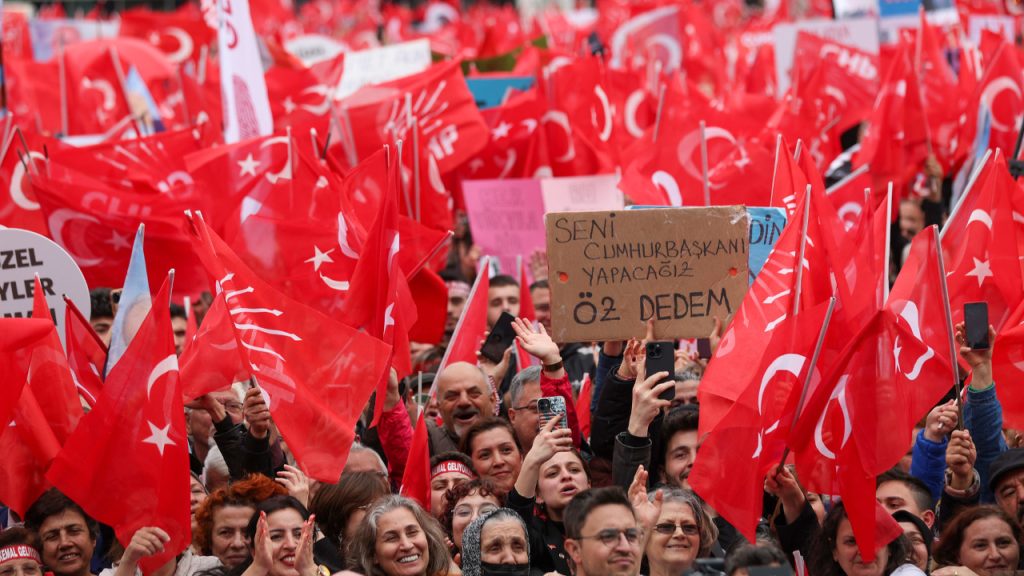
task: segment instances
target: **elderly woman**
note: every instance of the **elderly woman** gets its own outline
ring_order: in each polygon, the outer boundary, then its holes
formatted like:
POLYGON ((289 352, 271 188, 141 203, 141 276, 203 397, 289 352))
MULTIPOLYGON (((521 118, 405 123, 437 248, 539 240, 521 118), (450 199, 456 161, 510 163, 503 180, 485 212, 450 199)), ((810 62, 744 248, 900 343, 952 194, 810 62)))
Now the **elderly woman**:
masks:
POLYGON ((350 569, 364 576, 446 576, 450 570, 451 560, 445 541, 445 536, 437 521, 412 500, 404 497, 392 495, 379 500, 369 509, 348 548, 348 561, 350 569))
POLYGON ((526 525, 515 511, 505 508, 499 508, 483 514, 471 523, 463 533, 462 548, 462 571, 464 576, 528 576, 530 572, 529 553, 529 539, 526 525))
MULTIPOLYGON (((691 491, 677 488, 662 489, 663 501, 660 514, 647 543, 646 554, 650 570, 650 576, 675 576, 683 573, 690 569, 697 558, 708 557, 718 534, 717 528, 699 500, 691 491)), ((649 497, 654 498, 653 492, 649 497)))
POLYGON ((1017 522, 999 507, 988 505, 968 508, 957 515, 943 530, 933 554, 936 564, 941 568, 933 572, 933 576, 996 576, 1013 573, 1018 567, 1020 560, 1020 543, 1023 534, 1017 522))

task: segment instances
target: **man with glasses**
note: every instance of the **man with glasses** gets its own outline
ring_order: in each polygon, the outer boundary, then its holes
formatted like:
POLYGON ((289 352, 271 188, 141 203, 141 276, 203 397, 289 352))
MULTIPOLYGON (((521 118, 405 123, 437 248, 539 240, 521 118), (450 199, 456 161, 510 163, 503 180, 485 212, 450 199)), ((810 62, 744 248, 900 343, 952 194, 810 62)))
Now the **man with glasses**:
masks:
POLYGON ((524 453, 528 452, 532 446, 539 429, 539 414, 537 406, 538 399, 542 397, 540 381, 541 371, 540 366, 531 366, 518 373, 513 377, 509 392, 509 403, 508 418, 514 429, 524 453))
POLYGON ((587 490, 576 495, 565 510, 564 523, 566 533, 565 548, 575 565, 575 576, 636 576, 640 571, 644 538, 644 533, 625 493, 620 487, 608 487, 587 490))

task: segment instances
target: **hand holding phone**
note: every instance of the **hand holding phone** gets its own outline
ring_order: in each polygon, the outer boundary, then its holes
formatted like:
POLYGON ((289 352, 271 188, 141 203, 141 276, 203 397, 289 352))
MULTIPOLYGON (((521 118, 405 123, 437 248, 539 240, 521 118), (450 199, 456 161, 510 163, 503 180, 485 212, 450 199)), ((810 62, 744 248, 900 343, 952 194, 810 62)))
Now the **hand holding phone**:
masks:
MULTIPOLYGON (((658 342, 648 342, 646 345, 645 374, 652 375, 661 372, 667 372, 669 376, 659 381, 656 385, 669 380, 674 380, 674 342, 670 341, 662 341, 658 342)), ((658 397, 661 399, 671 401, 675 398, 675 388, 671 387, 658 397)))
POLYGON ((560 420, 554 427, 554 429, 567 428, 566 417, 566 408, 565 399, 560 396, 554 396, 550 397, 543 397, 537 400, 537 407, 539 415, 539 427, 542 428, 551 420, 557 416, 561 416, 560 420))
POLYGON ((511 346, 515 338, 515 334, 512 325, 515 317, 504 311, 490 331, 485 341, 480 350, 480 355, 495 363, 501 362, 505 351, 511 346))
POLYGON ((964 326, 966 345, 972 349, 979 350, 987 349, 991 346, 988 338, 989 324, 987 303, 983 302, 964 303, 964 326))

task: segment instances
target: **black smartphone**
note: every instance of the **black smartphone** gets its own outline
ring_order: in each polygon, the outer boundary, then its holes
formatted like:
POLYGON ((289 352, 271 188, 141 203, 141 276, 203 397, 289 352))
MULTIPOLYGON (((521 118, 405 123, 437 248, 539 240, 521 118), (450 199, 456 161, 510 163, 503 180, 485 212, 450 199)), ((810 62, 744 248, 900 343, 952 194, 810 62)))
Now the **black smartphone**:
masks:
POLYGON ((983 302, 964 303, 964 312, 965 334, 967 345, 973 349, 988 349, 990 345, 988 338, 988 329, 989 325, 987 303, 983 302))
MULTIPOLYGON (((670 380, 674 381, 674 342, 670 341, 661 341, 657 342, 647 342, 646 347, 645 374, 649 376, 659 372, 667 372, 668 376, 660 381, 659 384, 670 380)), ((675 397, 675 388, 671 387, 658 397, 665 400, 672 401, 675 397)))
POLYGON ((513 321, 515 317, 504 311, 490 331, 480 350, 481 355, 495 363, 500 362, 506 349, 513 344, 515 336, 512 326, 513 321))
POLYGON ((712 355, 710 340, 707 338, 698 338, 696 341, 698 356, 699 359, 710 359, 712 355))

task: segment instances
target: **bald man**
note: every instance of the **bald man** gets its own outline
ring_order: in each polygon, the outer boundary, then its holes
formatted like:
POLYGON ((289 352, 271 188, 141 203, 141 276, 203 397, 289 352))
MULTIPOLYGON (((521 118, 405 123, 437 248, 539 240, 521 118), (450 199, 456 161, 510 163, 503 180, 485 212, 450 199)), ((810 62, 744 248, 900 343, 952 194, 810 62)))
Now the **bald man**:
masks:
POLYGON ((486 376, 477 366, 464 362, 457 362, 446 367, 436 378, 436 396, 444 427, 438 427, 432 422, 428 421, 428 425, 431 453, 436 454, 447 451, 457 451, 460 438, 470 427, 482 419, 494 414, 494 401, 486 376))

